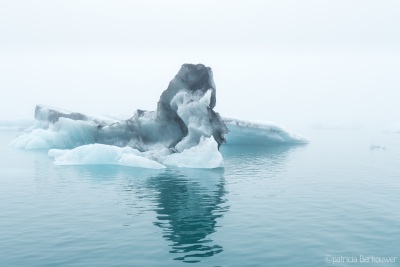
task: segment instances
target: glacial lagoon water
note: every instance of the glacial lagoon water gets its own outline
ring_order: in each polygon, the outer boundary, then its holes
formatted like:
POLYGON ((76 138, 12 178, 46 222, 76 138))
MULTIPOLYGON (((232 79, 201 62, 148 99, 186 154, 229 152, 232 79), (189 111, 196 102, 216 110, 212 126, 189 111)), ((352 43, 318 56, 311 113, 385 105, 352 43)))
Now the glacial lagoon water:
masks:
POLYGON ((400 266, 400 135, 362 130, 311 130, 303 134, 311 141, 308 145, 286 146, 222 146, 226 168, 211 170, 169 168, 165 170, 150 170, 116 166, 56 166, 43 150, 30 151, 13 148, 8 144, 19 132, 0 131, 0 266, 189 266, 400 266), (385 263, 379 262, 391 257, 393 262, 385 263))

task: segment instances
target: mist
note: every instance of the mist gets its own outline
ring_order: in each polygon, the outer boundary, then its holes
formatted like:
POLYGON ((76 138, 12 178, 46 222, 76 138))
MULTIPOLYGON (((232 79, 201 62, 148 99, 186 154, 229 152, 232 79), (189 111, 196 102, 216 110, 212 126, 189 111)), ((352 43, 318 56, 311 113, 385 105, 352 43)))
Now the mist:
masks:
POLYGON ((177 1, 67 1, 63 2, 45 1, 0 1, 0 119, 22 119, 33 118, 35 104, 43 104, 91 114, 106 114, 127 118, 137 109, 154 110, 160 95, 183 63, 202 63, 212 68, 217 88, 217 105, 215 110, 224 116, 245 119, 272 121, 292 129, 321 124, 346 127, 386 127, 399 123, 400 69, 400 16, 400 1, 269 1, 203 1, 199 2, 177 1))

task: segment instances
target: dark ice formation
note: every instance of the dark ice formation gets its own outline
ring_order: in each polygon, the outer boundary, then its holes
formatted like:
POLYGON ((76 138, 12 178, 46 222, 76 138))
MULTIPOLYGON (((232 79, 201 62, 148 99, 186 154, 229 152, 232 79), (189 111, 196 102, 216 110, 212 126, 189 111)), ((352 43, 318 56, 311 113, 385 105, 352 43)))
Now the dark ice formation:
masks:
POLYGON ((184 64, 166 90, 161 94, 156 111, 146 111, 138 109, 130 119, 114 122, 99 119, 79 113, 70 113, 38 105, 35 111, 35 118, 40 121, 46 121, 52 124, 56 123, 60 118, 68 118, 74 120, 79 120, 95 122, 96 132, 95 141, 99 143, 120 146, 130 146, 141 151, 145 151, 155 149, 168 148, 179 151, 198 144, 202 135, 208 137, 213 136, 219 147, 225 140, 224 135, 228 133, 228 129, 218 113, 213 110, 216 104, 216 91, 211 68, 207 67, 202 64, 184 64))
POLYGON ((173 125, 178 125, 180 132, 180 139, 173 142, 178 141, 188 134, 188 130, 187 126, 180 116, 177 114, 177 110, 173 107, 171 105, 172 100, 178 93, 183 91, 194 95, 198 94, 202 96, 210 90, 211 92, 211 97, 207 107, 207 119, 209 123, 206 127, 211 127, 211 131, 214 138, 217 142, 220 145, 225 142, 224 134, 228 133, 228 129, 222 120, 219 114, 212 109, 216 106, 216 91, 212 71, 210 67, 206 67, 202 64, 183 64, 175 78, 170 83, 167 89, 162 94, 157 106, 157 120, 167 124, 170 128, 173 125))
POLYGON ((196 147, 201 141, 206 139, 213 143, 217 142, 218 148, 224 143, 235 145, 299 144, 307 143, 307 139, 287 131, 273 124, 248 121, 230 118, 223 118, 213 110, 216 104, 216 90, 211 69, 201 64, 184 64, 166 89, 161 95, 155 111, 136 110, 131 118, 124 120, 117 120, 106 118, 90 116, 84 114, 38 105, 35 111, 35 117, 37 121, 30 129, 31 132, 20 136, 13 141, 13 146, 32 149, 39 148, 74 148, 78 146, 96 143, 122 147, 129 146, 142 152, 151 151, 159 151, 153 158, 160 160, 164 156, 196 147))

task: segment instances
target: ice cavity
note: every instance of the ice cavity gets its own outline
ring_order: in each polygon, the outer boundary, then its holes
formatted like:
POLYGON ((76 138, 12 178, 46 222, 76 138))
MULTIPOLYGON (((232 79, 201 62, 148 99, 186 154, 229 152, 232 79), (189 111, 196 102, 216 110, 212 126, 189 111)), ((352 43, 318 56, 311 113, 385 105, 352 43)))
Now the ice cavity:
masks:
MULTIPOLYGON (((171 106, 183 121, 187 128, 187 133, 175 147, 179 152, 192 147, 199 143, 201 138, 205 136, 212 137, 214 128, 209 125, 210 123, 209 118, 214 116, 209 116, 211 99, 212 99, 212 91, 208 90, 203 96, 197 93, 181 92, 176 95, 171 101, 171 106)), ((214 138, 211 139, 215 142, 214 138)))

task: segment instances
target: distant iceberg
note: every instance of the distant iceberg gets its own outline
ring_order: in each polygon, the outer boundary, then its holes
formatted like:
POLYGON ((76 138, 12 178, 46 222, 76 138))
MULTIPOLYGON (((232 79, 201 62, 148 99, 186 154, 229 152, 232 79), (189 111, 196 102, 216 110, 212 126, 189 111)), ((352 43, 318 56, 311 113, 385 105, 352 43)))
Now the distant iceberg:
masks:
POLYGON ((33 120, 0 120, 0 131, 22 131, 27 128, 33 124, 33 120))
POLYGON ((388 133, 400 133, 400 127, 399 125, 395 125, 384 129, 383 132, 388 133))
POLYGON ((277 126, 271 124, 259 123, 221 117, 218 113, 213 110, 216 104, 216 91, 211 68, 202 65, 184 64, 161 96, 155 111, 137 110, 131 118, 126 120, 117 120, 106 117, 92 116, 60 109, 37 105, 35 111, 36 122, 27 133, 21 135, 11 142, 16 147, 28 149, 50 149, 49 155, 55 157, 55 164, 113 164, 149 168, 162 168, 166 165, 193 168, 217 168, 223 166, 223 159, 218 147, 225 143, 235 145, 283 143, 291 144, 307 142, 304 138, 288 132, 277 126))

